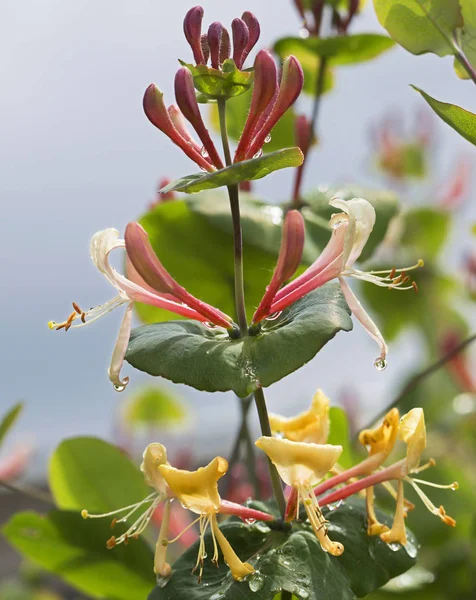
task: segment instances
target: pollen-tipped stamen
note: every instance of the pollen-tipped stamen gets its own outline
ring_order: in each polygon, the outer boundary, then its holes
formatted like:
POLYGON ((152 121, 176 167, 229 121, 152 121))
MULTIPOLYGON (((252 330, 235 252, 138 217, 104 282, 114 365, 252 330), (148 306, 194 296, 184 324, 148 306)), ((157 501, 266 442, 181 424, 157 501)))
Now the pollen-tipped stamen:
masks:
MULTIPOLYGON (((445 511, 442 505, 438 509, 421 489, 413 478, 407 477, 405 479, 415 490, 429 512, 440 518, 444 524, 455 527, 456 521, 445 512, 445 511)), ((457 483, 455 482, 447 486, 433 485, 429 482, 418 480, 422 484, 430 485, 432 487, 440 487, 446 489, 457 489, 457 483)))
POLYGON ((327 534, 327 524, 328 522, 324 517, 320 508, 317 500, 311 487, 299 486, 299 494, 303 501, 304 507, 309 520, 314 532, 316 535, 323 550, 335 556, 339 556, 344 552, 344 547, 341 543, 330 540, 327 534))

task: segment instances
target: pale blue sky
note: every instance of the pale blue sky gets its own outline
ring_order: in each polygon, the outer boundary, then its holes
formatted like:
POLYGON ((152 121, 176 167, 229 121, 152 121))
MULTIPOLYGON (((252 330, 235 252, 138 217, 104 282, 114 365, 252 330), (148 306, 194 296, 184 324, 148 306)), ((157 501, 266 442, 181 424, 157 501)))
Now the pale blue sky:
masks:
MULTIPOLYGON (((93 326, 64 335, 49 332, 46 321, 66 316, 72 300, 89 307, 111 298, 112 290, 95 270, 88 257, 88 242, 94 231, 111 226, 122 230, 126 223, 140 214, 152 197, 157 180, 164 175, 175 177, 196 170, 145 118, 141 106, 143 91, 154 80, 172 101, 173 77, 178 57, 189 58, 189 50, 182 34, 182 20, 190 1, 162 2, 158 0, 3 0, 0 28, 1 134, 0 144, 2 225, 0 243, 1 277, 0 316, 2 329, 0 395, 1 412, 18 399, 25 399, 28 407, 18 427, 18 438, 35 440, 42 458, 64 437, 77 434, 111 435, 111 415, 123 397, 113 391, 105 373, 121 316, 118 311, 93 326)), ((313 156, 305 184, 337 183, 349 180, 368 182, 371 177, 366 160, 370 124, 392 109, 411 113, 423 104, 408 84, 413 82, 436 97, 476 110, 476 91, 470 83, 457 81, 449 59, 413 56, 398 48, 373 62, 337 71, 336 89, 324 99, 320 119, 321 146, 313 156)), ((415 360, 419 349, 407 337, 392 347, 387 371, 380 373, 372 367, 376 349, 357 323, 352 334, 341 334, 305 368, 267 390, 271 409, 303 408, 318 385, 335 398, 342 387, 357 388, 369 412, 378 401, 387 401, 395 392, 394 384, 403 366, 415 360)), ((204 0, 206 22, 221 20, 226 24, 249 8, 262 20, 262 47, 282 35, 295 33, 300 27, 290 0, 238 0, 231 2, 204 0)), ((236 407, 232 394, 210 395, 180 388, 193 403, 200 427, 190 439, 191 447, 198 447, 203 430, 208 439, 207 451, 223 449, 236 425, 236 407), (208 436, 214 424, 218 435, 214 444, 208 436)), ((441 150, 436 173, 441 177, 449 171, 451 159, 464 151, 476 161, 475 150, 445 125, 437 124, 441 150)), ((289 172, 278 173, 258 184, 259 191, 274 200, 282 200, 291 183, 289 172)), ((370 8, 358 22, 357 31, 376 31, 380 29, 370 8)), ((145 377, 126 366, 132 392, 145 377)), ((474 202, 465 215, 475 218, 474 202)))

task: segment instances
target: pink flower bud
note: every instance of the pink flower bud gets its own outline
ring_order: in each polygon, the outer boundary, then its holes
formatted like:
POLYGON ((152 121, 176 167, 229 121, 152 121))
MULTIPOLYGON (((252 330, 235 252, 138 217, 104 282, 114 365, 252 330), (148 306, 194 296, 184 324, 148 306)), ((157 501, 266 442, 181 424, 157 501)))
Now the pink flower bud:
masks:
POLYGON ((256 44, 260 36, 260 25, 258 20, 254 14, 249 11, 245 11, 242 16, 242 20, 244 21, 248 28, 249 32, 249 38, 242 57, 243 63, 250 52, 256 44))
POLYGON ((278 94, 273 107, 266 121, 261 128, 260 131, 256 133, 252 143, 246 151, 245 158, 250 158, 260 151, 268 135, 270 135, 272 129, 283 115, 297 99, 303 87, 304 77, 302 68, 298 60, 293 56, 289 56, 284 62, 282 76, 278 94))
POLYGON ((311 123, 306 115, 298 115, 295 120, 294 126, 295 128, 295 136, 296 144, 302 151, 305 156, 309 148, 311 140, 311 123))
POLYGON ((223 168, 223 164, 201 116, 197 101, 193 82, 193 78, 190 72, 187 68, 183 67, 177 71, 175 78, 175 91, 176 99, 180 109, 185 117, 191 124, 197 133, 201 141, 213 164, 218 168, 223 168))
POLYGON ((204 59, 204 64, 207 64, 210 56, 210 49, 208 43, 208 38, 207 34, 202 34, 201 37, 200 42, 201 40, 201 46, 204 59))
POLYGON ((220 22, 216 21, 211 24, 208 30, 208 43, 210 50, 211 63, 213 68, 219 69, 220 65, 220 55, 222 39, 223 31, 223 26, 220 22))
POLYGON ((175 128, 184 140, 188 142, 197 152, 201 153, 201 147, 193 138, 188 129, 184 116, 181 111, 177 105, 172 105, 167 108, 171 120, 175 128))
POLYGON ((196 64, 205 64, 205 61, 202 49, 201 40, 201 27, 204 13, 204 9, 200 6, 195 6, 188 11, 184 19, 183 27, 185 36, 188 42, 191 47, 196 64))
POLYGON ((277 70, 275 61, 271 54, 265 50, 261 50, 257 55, 254 64, 254 69, 255 73, 252 98, 250 106, 250 110, 235 154, 235 162, 243 160, 248 148, 251 143, 255 130, 260 119, 267 108, 271 105, 277 89, 277 70))
POLYGON ((238 69, 242 68, 244 60, 243 56, 245 48, 246 48, 249 40, 249 31, 245 22, 242 19, 236 18, 232 22, 233 44, 233 59, 238 69))
POLYGON ((288 212, 284 220, 282 237, 280 251, 277 264, 271 281, 257 309, 253 318, 254 323, 259 322, 268 314, 276 293, 284 282, 291 278, 299 266, 302 258, 305 236, 305 227, 303 218, 300 212, 296 210, 293 210, 288 212))
POLYGON ((230 47, 230 38, 227 28, 223 27, 221 40, 220 53, 220 62, 221 64, 230 57, 231 48, 230 47))
POLYGON ((163 93, 152 83, 147 89, 144 96, 143 103, 144 112, 153 125, 154 125, 169 137, 175 144, 181 148, 186 155, 203 169, 209 171, 213 171, 216 169, 183 137, 175 127, 163 100, 163 93))
POLYGON ((215 324, 226 328, 230 327, 230 318, 219 310, 197 299, 175 281, 158 259, 149 241, 147 233, 139 223, 132 222, 127 225, 124 236, 127 255, 138 274, 149 286, 161 293, 171 294, 178 300, 197 312, 207 320, 215 324))

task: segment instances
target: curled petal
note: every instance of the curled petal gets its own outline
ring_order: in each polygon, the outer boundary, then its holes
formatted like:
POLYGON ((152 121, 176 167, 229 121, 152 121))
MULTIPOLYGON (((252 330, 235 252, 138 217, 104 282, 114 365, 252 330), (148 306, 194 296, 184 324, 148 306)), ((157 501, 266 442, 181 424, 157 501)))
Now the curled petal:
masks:
POLYGON ((275 295, 281 285, 293 275, 299 266, 301 261, 304 244, 305 234, 305 227, 303 218, 300 212, 296 210, 293 210, 288 212, 284 220, 282 237, 280 251, 277 264, 271 281, 267 289, 253 318, 253 322, 258 322, 268 314, 275 295))
POLYGON ((194 57, 197 64, 205 64, 206 61, 203 54, 201 42, 201 28, 204 12, 203 6, 195 6, 188 11, 184 19, 183 27, 185 36, 190 46, 191 46, 194 57))
POLYGON ((129 381, 129 377, 121 379, 120 374, 123 364, 125 355, 128 345, 130 336, 132 319, 132 301, 127 306, 125 314, 122 321, 116 343, 114 348, 108 373, 109 378, 113 385, 116 391, 124 391, 129 381))
MULTIPOLYGON (((334 198, 328 203, 332 206, 341 209, 349 218, 348 238, 347 236, 344 252, 344 262, 345 266, 352 266, 359 257, 373 229, 376 219, 375 209, 367 200, 360 198, 356 198, 346 201, 338 198, 334 198)), ((335 215, 331 220, 331 224, 335 218, 340 219, 340 215, 335 215)))
POLYGON ((175 78, 175 93, 177 102, 180 109, 187 120, 192 124, 211 160, 216 167, 220 169, 224 166, 206 127, 203 121, 196 98, 192 75, 187 68, 183 67, 177 71, 175 78))
POLYGON ((370 317, 348 285, 344 278, 340 277, 339 282, 346 301, 350 309, 354 315, 362 324, 365 328, 367 332, 377 343, 380 349, 380 355, 378 360, 384 363, 388 350, 387 344, 377 326, 370 317))

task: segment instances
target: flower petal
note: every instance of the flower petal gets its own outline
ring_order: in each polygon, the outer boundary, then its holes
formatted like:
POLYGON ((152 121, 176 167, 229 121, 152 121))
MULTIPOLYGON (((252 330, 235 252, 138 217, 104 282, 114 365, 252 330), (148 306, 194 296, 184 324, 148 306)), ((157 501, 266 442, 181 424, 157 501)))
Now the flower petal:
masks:
MULTIPOLYGON (((344 262, 345 266, 352 266, 359 257, 373 229, 376 219, 375 209, 368 201, 362 198, 356 198, 346 201, 338 198, 334 198, 328 203, 332 206, 338 208, 348 215, 349 219, 349 228, 348 232, 349 236, 346 240, 346 247, 344 252, 346 257, 344 262)), ((336 215, 338 219, 340 215, 336 215)))
POLYGON ((108 373, 109 378, 113 385, 116 391, 124 391, 129 381, 129 376, 121 380, 120 376, 120 372, 122 368, 130 336, 132 319, 132 301, 127 306, 125 314, 122 321, 116 343, 114 348, 108 373))
POLYGON ((347 283, 344 278, 340 277, 339 280, 342 291, 349 307, 356 318, 360 321, 367 331, 367 333, 378 343, 380 350, 380 355, 378 360, 384 361, 388 351, 388 347, 381 333, 376 325, 365 310, 347 283))

